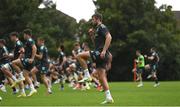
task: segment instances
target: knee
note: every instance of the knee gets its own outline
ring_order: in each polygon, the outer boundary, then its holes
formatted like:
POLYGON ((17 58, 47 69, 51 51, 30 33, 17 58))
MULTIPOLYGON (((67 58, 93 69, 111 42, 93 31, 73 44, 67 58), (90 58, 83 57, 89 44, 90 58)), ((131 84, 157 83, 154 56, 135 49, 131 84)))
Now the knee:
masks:
POLYGON ((77 57, 78 60, 81 59, 81 54, 78 54, 77 57))

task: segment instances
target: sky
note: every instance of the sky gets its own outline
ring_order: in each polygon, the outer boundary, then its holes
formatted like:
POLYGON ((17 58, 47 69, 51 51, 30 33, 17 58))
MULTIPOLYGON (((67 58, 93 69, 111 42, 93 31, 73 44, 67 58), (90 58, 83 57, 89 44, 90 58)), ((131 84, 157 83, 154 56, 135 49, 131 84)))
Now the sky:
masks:
MULTIPOLYGON (((88 21, 94 13, 94 11, 96 8, 93 3, 92 0, 54 0, 52 1, 56 2, 56 6, 57 10, 59 10, 64 13, 76 19, 77 22, 79 22, 79 20, 84 19, 88 21)), ((155 5, 158 7, 162 5, 163 4, 167 4, 172 6, 172 10, 175 11, 180 10, 180 0, 156 0, 157 3, 155 5)))

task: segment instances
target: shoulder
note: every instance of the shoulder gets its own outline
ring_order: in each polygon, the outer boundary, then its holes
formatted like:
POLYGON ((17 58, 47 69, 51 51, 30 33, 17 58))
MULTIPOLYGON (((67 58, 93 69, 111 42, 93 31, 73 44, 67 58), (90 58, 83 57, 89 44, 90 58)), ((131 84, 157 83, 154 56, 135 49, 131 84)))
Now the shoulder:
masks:
POLYGON ((22 45, 22 42, 18 40, 16 43, 18 45, 22 45))
POLYGON ((29 38, 27 42, 33 44, 36 42, 31 38, 30 39, 29 38))
POLYGON ((102 25, 101 23, 100 28, 104 29, 102 28, 108 28, 103 24, 102 25))

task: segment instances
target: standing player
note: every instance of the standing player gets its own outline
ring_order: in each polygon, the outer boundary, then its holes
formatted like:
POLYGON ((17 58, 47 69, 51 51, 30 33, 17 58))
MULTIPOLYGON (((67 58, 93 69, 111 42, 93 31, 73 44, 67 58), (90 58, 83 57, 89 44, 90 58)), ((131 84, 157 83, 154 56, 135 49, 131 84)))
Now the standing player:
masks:
POLYGON ((67 64, 66 60, 67 62, 66 56, 64 52, 64 45, 61 45, 58 50, 59 52, 58 62, 59 66, 60 70, 59 68, 60 72, 59 71, 60 77, 59 75, 60 80, 59 78, 60 82, 61 86, 60 85, 60 90, 64 90, 64 83, 65 73, 67 65, 67 64))
POLYGON ((155 49, 156 48, 151 48, 150 51, 151 55, 149 56, 145 55, 145 59, 146 57, 149 61, 150 59, 150 64, 147 64, 148 67, 151 71, 151 75, 150 75, 146 78, 150 79, 148 78, 153 78, 155 82, 154 87, 156 87, 160 85, 160 83, 158 81, 157 74, 157 70, 158 64, 160 59, 158 54, 155 49))
POLYGON ((139 83, 137 87, 142 87, 143 86, 142 77, 142 73, 144 72, 145 68, 145 64, 144 57, 141 53, 140 50, 137 50, 136 53, 137 57, 138 57, 136 61, 137 65, 137 75, 140 82, 139 83))
MULTIPOLYGON (((37 92, 37 90, 35 89, 31 79, 29 76, 30 72, 34 65, 34 60, 37 50, 35 43, 35 42, 32 38, 32 31, 29 29, 27 29, 23 31, 24 37, 25 41, 26 39, 25 47, 25 51, 24 58, 19 58, 13 61, 12 60, 12 65, 14 69, 18 72, 21 72, 21 68, 22 69, 25 71, 23 72, 24 74, 26 82, 29 84, 31 90, 29 94, 28 95, 28 96, 32 96, 33 94, 37 92)), ((21 95, 18 97, 24 96, 21 92, 21 95)))
MULTIPOLYGON (((33 72, 34 71, 40 71, 41 75, 41 78, 44 84, 47 89, 47 92, 50 94, 52 94, 51 87, 49 84, 50 84, 50 82, 46 75, 48 72, 49 67, 48 56, 48 50, 46 46, 44 44, 45 40, 42 38, 38 38, 37 43, 39 47, 39 52, 40 53, 36 54, 36 58, 38 59, 39 63, 38 65, 34 67, 31 71, 33 72)), ((37 83, 37 80, 36 81, 37 83)))
POLYGON ((84 70, 85 77, 80 81, 86 81, 91 79, 88 69, 88 67, 86 61, 90 56, 94 63, 96 63, 96 71, 98 72, 98 76, 100 81, 102 84, 103 88, 105 92, 106 97, 105 101, 100 104, 102 104, 113 103, 114 101, 112 97, 110 92, 109 87, 107 80, 106 73, 106 67, 108 60, 109 56, 109 52, 108 49, 111 43, 111 39, 112 39, 111 35, 107 28, 103 23, 102 25, 102 15, 97 13, 92 16, 92 19, 93 23, 96 27, 96 31, 94 36, 93 34, 94 39, 95 47, 94 51, 89 51, 83 52, 79 54, 78 54, 77 58, 81 65, 84 70))

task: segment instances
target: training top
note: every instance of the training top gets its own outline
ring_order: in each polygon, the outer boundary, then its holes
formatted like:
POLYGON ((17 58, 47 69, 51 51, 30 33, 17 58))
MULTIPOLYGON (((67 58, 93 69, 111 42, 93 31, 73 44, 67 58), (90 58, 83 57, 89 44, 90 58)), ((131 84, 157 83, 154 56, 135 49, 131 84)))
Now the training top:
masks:
POLYGON ((39 48, 39 54, 40 52, 43 56, 42 55, 42 59, 40 59, 40 62, 43 63, 48 63, 48 50, 46 46, 45 45, 41 45, 39 48))
POLYGON ((138 63, 137 66, 140 67, 144 67, 145 66, 145 62, 144 57, 145 56, 141 55, 138 57, 138 61, 137 59, 138 63))
POLYGON ((14 51, 14 60, 17 59, 18 59, 18 58, 21 53, 19 52, 20 50, 23 46, 22 42, 19 40, 17 40, 15 44, 14 51))
POLYGON ((65 58, 65 53, 61 51, 59 53, 59 63, 60 65, 63 61, 64 56, 65 58))
POLYGON ((6 46, 2 46, 4 47, 0 48, 0 64, 4 64, 9 62, 10 61, 9 58, 8 58, 4 56, 9 54, 9 53, 6 46))
POLYGON ((151 61, 151 64, 157 64, 159 61, 159 56, 157 52, 152 52, 151 55, 152 56, 155 58, 151 61))
POLYGON ((31 58, 32 54, 32 46, 35 45, 35 41, 31 38, 30 38, 26 41, 25 46, 25 58, 31 58))
POLYGON ((95 50, 102 50, 104 46, 106 38, 106 35, 109 31, 105 25, 103 24, 101 24, 97 26, 95 36, 94 43, 95 41, 95 50))

